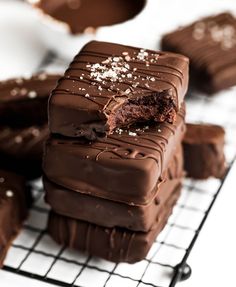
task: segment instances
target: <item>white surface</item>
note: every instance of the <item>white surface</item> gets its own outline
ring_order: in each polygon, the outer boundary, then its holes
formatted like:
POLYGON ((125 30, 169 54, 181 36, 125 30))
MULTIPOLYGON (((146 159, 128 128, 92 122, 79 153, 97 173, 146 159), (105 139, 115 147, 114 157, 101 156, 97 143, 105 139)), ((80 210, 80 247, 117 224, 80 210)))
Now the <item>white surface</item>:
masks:
MULTIPOLYGON (((188 261, 193 270, 192 276, 188 281, 179 284, 179 286, 188 287, 211 286, 218 287, 235 285, 234 262, 236 251, 235 243, 236 241, 234 229, 236 214, 236 210, 234 207, 236 200, 236 193, 234 189, 236 185, 235 175, 236 166, 231 174, 212 211, 192 252, 188 261)), ((22 76, 25 72, 29 73, 37 68, 45 54, 46 49, 40 40, 39 27, 35 17, 25 5, 19 3, 12 6, 13 1, 7 0, 6 1, 0 0, 0 64, 0 75, 1 79, 11 76, 22 76)), ((115 41, 119 38, 121 42, 127 42, 130 44, 135 44, 139 41, 141 46, 154 48, 161 34, 179 25, 184 24, 193 20, 200 16, 229 9, 229 8, 236 13, 236 4, 235 0, 200 0, 196 1, 192 0, 150 0, 152 7, 152 12, 147 19, 150 29, 146 31, 138 33, 140 27, 134 27, 135 33, 131 33, 131 30, 122 31, 117 29, 110 32, 104 32, 100 37, 105 40, 115 41)), ((41 282, 14 275, 0 270, 0 287, 41 287, 52 286, 41 282)), ((211 116, 215 117, 214 120, 220 120, 214 106, 211 116)), ((152 268, 152 274, 147 274, 150 276, 159 270, 152 268)), ((39 272, 43 272, 43 266, 40 266, 39 272)), ((117 282, 113 284, 109 283, 112 287, 116 286, 117 282)), ((141 22, 141 31, 144 27, 141 22)), ((68 271, 74 273, 73 269, 68 271)), ((58 269, 60 270, 61 266, 59 264, 58 269)), ((119 284, 125 285, 121 281, 119 284)), ((93 287, 97 287, 95 282, 93 287)), ((25 266, 26 269, 31 266, 25 266)))
POLYGON ((235 164, 229 175, 228 179, 225 184, 214 206, 193 250, 188 262, 192 269, 192 274, 191 278, 183 283, 178 284, 181 287, 197 287, 201 286, 204 287, 210 286, 221 287, 236 286, 235 268, 236 246, 236 238, 235 225, 236 211, 235 206, 236 198, 236 194, 235 190, 236 182, 235 176, 236 172, 236 164, 235 164))
POLYGON ((21 3, 17 3, 14 1, 7 0, 7 1, 0 0, 0 80, 11 77, 28 76, 36 69, 47 51, 47 48, 42 43, 40 39, 40 26, 28 6, 21 3))

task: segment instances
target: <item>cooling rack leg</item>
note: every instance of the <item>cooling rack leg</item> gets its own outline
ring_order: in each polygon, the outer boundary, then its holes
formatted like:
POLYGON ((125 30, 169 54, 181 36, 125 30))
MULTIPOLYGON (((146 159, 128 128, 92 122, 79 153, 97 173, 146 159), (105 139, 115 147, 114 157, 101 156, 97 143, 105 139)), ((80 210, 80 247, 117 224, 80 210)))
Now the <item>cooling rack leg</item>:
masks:
POLYGON ((179 281, 184 281, 190 278, 192 272, 191 267, 187 264, 183 265, 185 266, 179 267, 178 271, 179 273, 179 281))
POLYGON ((192 271, 190 266, 187 263, 183 265, 177 265, 175 268, 174 275, 170 284, 169 287, 175 287, 178 282, 186 280, 191 276, 192 271))

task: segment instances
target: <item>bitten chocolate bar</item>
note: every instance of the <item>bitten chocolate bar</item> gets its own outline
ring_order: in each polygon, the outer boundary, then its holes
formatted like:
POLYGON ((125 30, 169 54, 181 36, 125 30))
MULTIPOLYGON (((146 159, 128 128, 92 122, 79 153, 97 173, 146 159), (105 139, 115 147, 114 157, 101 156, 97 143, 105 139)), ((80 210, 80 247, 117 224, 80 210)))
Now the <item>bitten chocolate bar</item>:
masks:
POLYGON ((189 62, 187 58, 181 55, 171 53, 151 51, 117 44, 93 41, 87 44, 75 58, 51 95, 49 105, 49 119, 50 131, 55 134, 59 134, 71 137, 86 137, 89 139, 95 139, 106 134, 112 134, 116 128, 128 127, 137 122, 142 122, 150 120, 161 122, 165 121, 171 123, 175 121, 176 115, 180 109, 184 99, 188 84, 188 66, 189 62))
POLYGON ((153 227, 149 232, 136 232, 121 228, 107 228, 103 227, 83 221, 73 219, 51 212, 49 217, 48 228, 49 233, 56 242, 78 250, 86 251, 90 254, 101 257, 114 262, 126 262, 133 263, 142 260, 147 254, 150 248, 157 236, 164 227, 180 194, 181 186, 178 186, 172 193, 168 200, 162 205, 162 208, 156 219, 156 222, 153 227))
POLYGON ((224 129, 220 126, 215 125, 199 124, 187 124, 187 131, 183 140, 184 154, 185 169, 188 177, 199 179, 205 179, 211 176, 218 178, 222 178, 226 171, 226 167, 224 151, 225 135, 224 129))
POLYGON ((201 19, 188 26, 182 28, 164 36, 162 40, 162 48, 165 50, 180 53, 189 57, 191 65, 191 78, 194 85, 199 89, 207 93, 211 94, 230 87, 236 84, 236 20, 229 12, 201 19))
POLYGON ((46 146, 43 163, 43 169, 45 174, 49 180, 68 189, 111 200, 124 202, 130 204, 147 204, 154 198, 161 175, 167 170, 170 161, 177 149, 183 137, 185 130, 185 122, 184 124, 185 111, 183 107, 177 116, 176 122, 173 124, 166 123, 138 126, 134 126, 128 130, 117 129, 114 133, 106 138, 101 138, 96 141, 87 141, 82 139, 60 138, 52 137, 47 141, 46 146))
POLYGON ((14 239, 18 233, 21 227, 23 222, 26 218, 28 213, 27 209, 26 190, 25 182, 22 177, 15 174, 0 170, 0 267, 2 267, 4 259, 9 248, 11 243, 14 239))
POLYGON ((42 167, 43 147, 49 133, 47 124, 41 126, 34 126, 18 128, 11 128, 7 126, 0 126, 0 167, 8 170, 16 172, 25 176, 28 178, 32 178, 39 177, 42 173, 42 167))
POLYGON ((175 188, 181 183, 183 175, 183 161, 182 148, 180 147, 176 152, 172 160, 168 169, 163 176, 162 182, 158 185, 155 198, 148 205, 130 205, 96 197, 77 192, 72 191, 59 186, 49 181, 48 179, 44 178, 44 185, 46 192, 46 201, 56 213, 77 219, 100 225, 106 227, 115 227, 117 226, 126 228, 131 230, 147 232, 152 228, 160 211, 162 202, 165 202, 172 193, 175 188))
POLYGON ((15 127, 23 127, 28 126, 45 124, 47 121, 47 106, 49 95, 53 88, 55 88, 59 75, 49 75, 42 73, 32 77, 28 79, 20 78, 0 82, 0 124, 15 127))

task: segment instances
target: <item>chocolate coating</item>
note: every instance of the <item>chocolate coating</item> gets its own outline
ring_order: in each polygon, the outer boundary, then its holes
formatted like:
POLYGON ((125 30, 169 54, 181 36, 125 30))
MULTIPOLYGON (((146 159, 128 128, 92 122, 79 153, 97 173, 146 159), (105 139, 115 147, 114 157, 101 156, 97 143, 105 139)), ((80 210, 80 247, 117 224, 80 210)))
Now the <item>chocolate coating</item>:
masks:
POLYGON ((180 147, 171 162, 170 166, 163 176, 163 179, 158 186, 156 193, 156 197, 147 205, 136 205, 138 206, 129 205, 104 199, 69 190, 52 183, 45 176, 44 181, 44 185, 46 192, 46 201, 56 213, 77 219, 89 222, 106 227, 115 227, 117 226, 126 228, 131 230, 147 232, 151 229, 156 220, 156 218, 160 211, 162 202, 166 201, 173 191, 181 182, 183 174, 183 159, 182 148, 180 147))
POLYGON ((162 40, 162 46, 163 50, 181 53, 190 58, 191 79, 193 80, 193 84, 200 90, 202 90, 207 93, 211 94, 230 87, 236 84, 236 60, 235 56, 236 50, 236 20, 230 13, 223 13, 221 14, 201 19, 194 23, 164 36, 162 40))
POLYGON ((42 163, 43 151, 44 143, 49 134, 47 124, 42 126, 33 126, 26 128, 12 128, 5 126, 0 126, 0 167, 9 170, 16 172, 25 176, 28 178, 33 178, 38 177, 42 175, 42 163))
POLYGON ((28 126, 45 124, 47 121, 47 105, 49 96, 53 88, 55 88, 59 75, 48 75, 43 73, 34 76, 28 79, 19 78, 0 82, 0 124, 9 126, 14 127, 28 127, 28 126))
POLYGON ((113 135, 90 142, 82 139, 60 138, 52 137, 47 141, 44 155, 43 168, 45 174, 49 180, 57 184, 72 190, 111 200, 124 202, 130 204, 146 204, 151 201, 155 194, 161 175, 168 169, 169 162, 175 153, 183 137, 185 130, 185 125, 184 123, 185 111, 183 107, 178 115, 175 124, 164 123, 147 126, 134 126, 128 130, 122 130, 118 129, 113 135))
POLYGON ((132 231, 122 228, 107 228, 92 224, 82 221, 73 219, 51 212, 49 217, 48 228, 49 233, 55 241, 68 247, 88 252, 89 254, 101 257, 114 262, 126 262, 133 263, 144 259, 148 252, 156 237, 161 231, 165 225, 180 194, 181 186, 178 186, 167 201, 163 203, 162 208, 156 219, 156 222, 152 229, 148 232, 138 232, 132 231))
POLYGON ((49 103, 49 121, 50 131, 53 133, 71 137, 86 137, 93 140, 100 136, 107 134, 112 134, 116 128, 126 127, 138 122, 144 122, 151 120, 158 122, 166 121, 172 123, 176 120, 176 114, 180 109, 184 99, 188 84, 188 59, 181 55, 170 53, 150 51, 137 48, 110 43, 93 41, 87 44, 75 58, 51 95, 49 103))
POLYGON ((26 194, 26 189, 25 182, 23 178, 15 174, 0 170, 0 267, 2 267, 4 259, 9 248, 11 243, 14 239, 18 233, 21 227, 23 222, 26 218, 28 213, 27 207, 26 194))
POLYGON ((216 125, 196 124, 187 124, 187 131, 184 138, 183 143, 184 151, 185 169, 187 172, 187 176, 198 179, 205 179, 211 176, 218 178, 222 178, 226 171, 226 167, 224 151, 225 133, 224 129, 221 127, 216 125))
POLYGON ((89 30, 93 30, 98 27, 112 25, 126 21, 136 16, 143 8, 145 4, 146 0, 135 0, 137 1, 129 0, 98 0, 53 0, 41 0, 35 5, 45 13, 49 15, 55 19, 65 23, 67 23, 71 31, 73 34, 85 32, 89 30))

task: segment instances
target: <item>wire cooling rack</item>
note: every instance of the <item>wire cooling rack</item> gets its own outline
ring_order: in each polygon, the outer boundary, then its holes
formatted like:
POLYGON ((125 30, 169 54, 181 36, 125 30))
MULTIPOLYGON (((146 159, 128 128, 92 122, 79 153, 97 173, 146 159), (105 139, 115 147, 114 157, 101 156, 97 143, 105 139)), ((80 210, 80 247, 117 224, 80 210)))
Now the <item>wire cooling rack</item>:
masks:
MULTIPOLYGON (((74 251, 58 245, 49 237, 46 231, 46 227, 49 208, 44 202, 44 193, 41 180, 32 182, 33 192, 35 201, 30 213, 30 216, 23 229, 10 248, 3 269, 7 271, 60 286, 97 287, 143 287, 147 286, 160 287, 174 287, 179 280, 187 279, 191 273, 191 269, 186 263, 189 255, 209 213, 227 177, 222 180, 212 179, 201 181, 185 180, 182 193, 165 228, 157 238, 146 258, 141 262, 134 264, 121 263, 117 264, 93 257, 87 254, 74 251)), ((236 87, 213 97, 207 97, 191 92, 187 99, 187 122, 205 122, 219 124, 226 128, 226 145, 225 150, 229 171, 236 158, 236 103, 235 99, 236 87)), ((63 71, 67 63, 57 59, 52 53, 48 53, 38 68, 38 71, 45 71, 54 72, 63 71)))
MULTIPOLYGON (((70 250, 53 242, 47 234, 46 225, 49 208, 44 202, 44 193, 40 179, 32 183, 35 202, 31 210, 29 219, 25 224, 23 230, 13 243, 5 261, 4 270, 5 270, 60 286, 107 287, 125 286, 130 287, 142 287, 146 286, 163 287, 173 287, 180 279, 185 279, 190 275, 191 270, 186 263, 188 257, 202 227, 226 178, 221 180, 213 179, 201 181, 185 180, 182 194, 176 205, 167 225, 155 241, 147 257, 141 262, 134 264, 121 263, 117 264, 93 257, 86 254, 70 250)), ((236 111, 235 96, 236 88, 213 97, 209 98, 199 95, 190 96, 187 100, 188 109, 187 116, 189 122, 204 121, 223 125, 226 130, 226 146, 225 150, 229 170, 235 160, 236 152, 236 111)))

